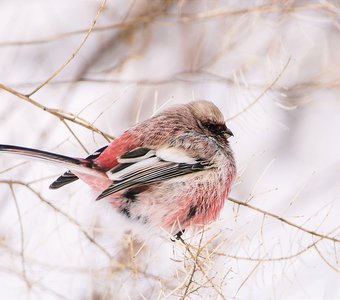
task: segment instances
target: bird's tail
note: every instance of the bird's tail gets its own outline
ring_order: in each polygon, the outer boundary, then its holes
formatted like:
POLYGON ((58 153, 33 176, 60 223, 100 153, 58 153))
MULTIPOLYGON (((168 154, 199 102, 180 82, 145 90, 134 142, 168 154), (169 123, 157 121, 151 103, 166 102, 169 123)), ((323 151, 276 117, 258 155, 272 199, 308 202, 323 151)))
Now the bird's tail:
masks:
POLYGON ((105 177, 105 174, 101 168, 95 164, 93 160, 87 159, 78 158, 74 158, 50 152, 35 149, 9 145, 0 144, 0 154, 5 153, 23 156, 25 157, 37 159, 43 161, 52 163, 68 168, 73 171, 98 177, 105 177))

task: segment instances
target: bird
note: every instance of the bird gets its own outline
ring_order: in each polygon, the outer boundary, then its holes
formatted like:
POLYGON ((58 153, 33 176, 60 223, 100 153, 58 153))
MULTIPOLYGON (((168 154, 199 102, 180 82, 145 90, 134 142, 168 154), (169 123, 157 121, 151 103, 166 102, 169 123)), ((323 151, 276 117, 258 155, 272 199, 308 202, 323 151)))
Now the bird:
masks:
POLYGON ((10 153, 55 163, 69 169, 59 177, 50 185, 50 189, 57 189, 80 179, 92 187, 94 191, 98 193, 96 200, 109 198, 111 205, 130 220, 147 225, 158 226, 167 230, 179 240, 186 228, 196 228, 208 224, 217 219, 231 190, 236 174, 236 164, 233 152, 228 139, 234 135, 226 125, 223 114, 215 104, 206 100, 197 100, 188 103, 171 106, 148 119, 132 127, 113 140, 110 144, 99 149, 86 158, 76 158, 40 150, 10 145, 0 144, 0 153, 10 153))

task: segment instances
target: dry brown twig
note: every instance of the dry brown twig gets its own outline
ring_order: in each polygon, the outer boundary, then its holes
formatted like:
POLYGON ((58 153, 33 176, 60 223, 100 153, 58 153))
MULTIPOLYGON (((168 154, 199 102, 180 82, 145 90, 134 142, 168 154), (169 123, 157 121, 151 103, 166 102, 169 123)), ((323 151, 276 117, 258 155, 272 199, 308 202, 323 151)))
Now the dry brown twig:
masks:
MULTIPOLYGON (((322 11, 330 15, 335 17, 337 16, 336 7, 332 2, 325 1, 322 3, 295 5, 292 1, 289 6, 279 5, 275 5, 271 3, 248 8, 232 10, 226 9, 221 9, 209 10, 201 13, 186 15, 183 14, 179 15, 167 15, 164 17, 172 17, 174 20, 164 19, 166 20, 159 19, 159 15, 155 14, 136 16, 127 20, 125 19, 121 21, 110 24, 93 27, 90 32, 98 32, 116 29, 122 29, 137 25, 143 26, 151 21, 155 21, 160 25, 168 25, 169 23, 178 22, 185 23, 201 21, 209 21, 215 19, 230 17, 234 17, 251 14, 282 13, 289 13, 300 12, 308 10, 313 11, 322 11)), ((62 39, 68 38, 75 35, 84 34, 88 33, 89 29, 81 29, 79 30, 71 31, 44 38, 28 40, 29 41, 6 41, 0 42, 0 47, 5 47, 27 45, 33 45, 53 42, 62 39)))
MULTIPOLYGON (((28 260, 32 263, 49 268, 51 268, 65 272, 71 272, 86 273, 91 272, 95 274, 100 274, 109 272, 113 274, 117 272, 128 270, 136 274, 140 274, 152 280, 161 281, 161 278, 143 270, 135 264, 131 264, 117 260, 112 256, 106 248, 97 242, 95 238, 91 236, 89 232, 75 219, 67 213, 56 206, 46 199, 35 189, 30 185, 33 183, 26 183, 21 181, 5 180, 0 180, 0 184, 7 184, 14 193, 13 186, 18 185, 27 189, 37 197, 37 199, 46 205, 54 211, 65 218, 70 223, 78 228, 79 232, 83 234, 86 239, 103 254, 107 257, 109 264, 109 268, 90 269, 86 268, 64 267, 49 265, 38 260, 30 258, 31 259, 26 258, 24 251, 23 225, 22 224, 20 210, 18 210, 20 226, 22 234, 21 235, 21 250, 17 251, 9 248, 9 246, 0 241, 0 246, 3 247, 12 253, 20 257, 22 264, 22 277, 29 287, 36 283, 28 279, 26 272, 26 264, 28 260)), ((15 194, 13 194, 16 204, 19 207, 15 194)), ((134 257, 131 257, 131 261, 134 261, 134 257)), ((133 251, 134 256, 136 255, 133 251)))
POLYGON ((237 296, 237 295, 241 289, 246 283, 249 279, 254 273, 260 265, 262 262, 263 261, 258 261, 251 271, 249 272, 243 281, 242 281, 235 294, 234 297, 235 299, 237 296))
POLYGON ((28 184, 21 181, 5 180, 0 180, 0 184, 6 184, 10 186, 16 185, 21 186, 26 188, 36 196, 41 202, 45 204, 51 208, 56 212, 61 215, 65 217, 69 222, 77 227, 89 241, 91 243, 97 248, 104 254, 105 254, 110 261, 112 260, 112 257, 109 252, 94 240, 86 230, 82 228, 81 224, 69 215, 44 198, 41 194, 29 185, 28 184))
POLYGON ((247 203, 237 200, 233 198, 229 197, 228 200, 232 202, 237 204, 237 205, 246 207, 258 212, 259 212, 266 216, 279 220, 279 221, 297 229, 304 232, 317 237, 337 243, 340 243, 340 239, 316 232, 317 231, 310 230, 296 224, 281 217, 280 216, 265 210, 256 207, 247 203))
POLYGON ((80 140, 76 136, 70 127, 66 122, 66 120, 72 122, 88 129, 101 135, 109 142, 114 138, 112 136, 100 130, 91 123, 82 118, 75 114, 58 109, 49 108, 32 99, 31 96, 47 85, 51 81, 61 73, 77 55, 88 39, 94 28, 100 15, 106 4, 106 0, 102 0, 101 4, 93 21, 92 25, 86 32, 85 36, 78 47, 72 54, 70 58, 55 72, 46 80, 31 92, 27 94, 21 93, 11 88, 0 83, 0 89, 4 90, 8 92, 45 111, 59 118, 75 138, 77 141, 86 152, 89 153, 80 140))
POLYGON ((112 140, 114 137, 109 134, 102 131, 95 126, 91 123, 82 118, 75 114, 58 109, 55 109, 49 108, 30 98, 30 97, 23 94, 13 89, 2 84, 0 84, 0 89, 4 90, 17 97, 27 102, 40 109, 53 115, 59 119, 64 121, 66 120, 74 123, 92 131, 99 134, 105 138, 108 142, 112 140))
POLYGON ((324 256, 319 249, 316 244, 312 246, 314 247, 314 248, 323 261, 332 269, 336 272, 339 273, 340 273, 340 270, 334 267, 324 256))
POLYGON ((202 274, 204 276, 211 286, 221 298, 222 299, 226 299, 222 292, 215 284, 207 273, 199 259, 199 257, 204 247, 201 247, 202 239, 203 241, 204 231, 202 231, 198 247, 197 248, 196 254, 193 253, 189 244, 186 243, 182 237, 179 237, 179 241, 183 244, 186 250, 189 254, 194 263, 194 266, 192 270, 189 278, 189 282, 186 285, 185 291, 183 297, 182 295, 181 299, 185 299, 187 297, 189 289, 190 286, 193 281, 193 277, 197 269, 196 268, 198 267, 202 274))
MULTIPOLYGON (((40 281, 30 281, 31 285, 36 287, 42 290, 47 292, 53 296, 53 298, 59 299, 70 300, 72 299, 67 297, 68 296, 63 295, 47 286, 43 285, 40 281)), ((11 268, 0 266, 0 272, 10 273, 11 274, 16 276, 20 279, 24 279, 22 280, 26 281, 22 274, 11 268)))
POLYGON ((188 282, 186 285, 184 293, 182 297, 181 296, 181 300, 183 300, 187 297, 189 290, 190 287, 193 282, 193 278, 197 267, 200 247, 202 240, 203 235, 202 233, 199 243, 199 247, 195 255, 192 254, 189 247, 188 247, 182 238, 180 238, 180 240, 186 248, 186 249, 189 253, 190 254, 192 259, 193 259, 193 265, 192 270, 189 277, 188 282))
POLYGON ((78 47, 77 48, 72 54, 70 58, 55 72, 45 81, 31 92, 25 96, 29 97, 28 98, 30 97, 37 92, 42 88, 47 85, 47 84, 61 73, 72 60, 73 60, 84 45, 89 37, 94 28, 101 13, 105 6, 106 2, 106 0, 102 0, 101 4, 94 19, 91 27, 87 31, 85 36, 78 47))
POLYGON ((270 91, 279 80, 284 73, 288 66, 291 60, 291 58, 289 58, 279 73, 271 83, 256 97, 253 101, 240 111, 227 119, 228 122, 239 117, 239 116, 247 111, 253 106, 269 91, 270 91))
POLYGON ((298 257, 312 248, 318 243, 324 239, 321 238, 316 241, 308 245, 301 250, 297 252, 290 255, 278 257, 267 257, 266 255, 262 257, 249 257, 229 254, 221 252, 215 251, 212 253, 219 256, 223 256, 238 260, 251 261, 271 262, 275 262, 293 259, 298 257))
POLYGON ((10 189, 15 205, 16 211, 18 216, 20 231, 20 252, 22 271, 22 275, 26 283, 28 288, 32 287, 31 286, 31 284, 28 279, 26 269, 25 250, 24 246, 25 246, 24 230, 20 208, 15 192, 13 188, 13 184, 9 184, 10 189))

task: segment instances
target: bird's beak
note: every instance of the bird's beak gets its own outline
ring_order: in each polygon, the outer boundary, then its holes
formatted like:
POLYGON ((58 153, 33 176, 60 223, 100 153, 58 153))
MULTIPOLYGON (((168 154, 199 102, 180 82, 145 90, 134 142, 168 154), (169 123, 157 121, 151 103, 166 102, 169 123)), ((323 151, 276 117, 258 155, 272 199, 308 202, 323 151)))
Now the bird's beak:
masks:
POLYGON ((234 136, 231 130, 227 128, 223 133, 223 135, 224 135, 226 139, 231 138, 229 137, 234 136))

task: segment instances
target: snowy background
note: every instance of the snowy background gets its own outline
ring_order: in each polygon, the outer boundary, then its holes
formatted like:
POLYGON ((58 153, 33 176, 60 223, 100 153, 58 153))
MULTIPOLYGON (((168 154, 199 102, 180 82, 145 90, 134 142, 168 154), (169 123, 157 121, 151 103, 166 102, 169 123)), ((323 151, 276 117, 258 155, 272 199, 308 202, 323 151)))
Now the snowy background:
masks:
POLYGON ((54 192, 48 189, 49 183, 64 170, 34 161, 30 162, 10 156, 0 156, 0 296, 6 299, 340 299, 340 38, 340 1, 282 1, 156 0, 109 0, 105 3, 92 0, 1 0, 0 5, 0 125, 1 130, 0 143, 26 146, 82 157, 102 146, 127 128, 166 106, 198 99, 209 99, 219 106, 235 136, 230 141, 237 157, 238 179, 218 221, 206 227, 203 232, 187 232, 184 237, 186 244, 171 242, 166 232, 144 232, 114 211, 106 201, 94 202, 95 195, 81 181, 54 192))

